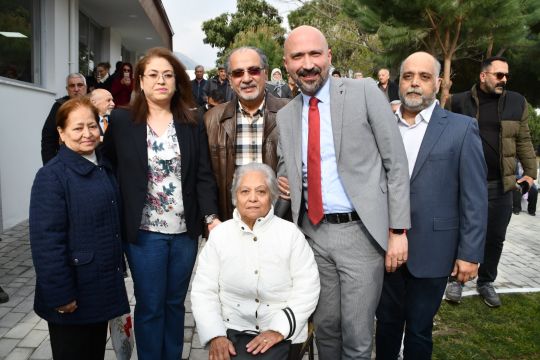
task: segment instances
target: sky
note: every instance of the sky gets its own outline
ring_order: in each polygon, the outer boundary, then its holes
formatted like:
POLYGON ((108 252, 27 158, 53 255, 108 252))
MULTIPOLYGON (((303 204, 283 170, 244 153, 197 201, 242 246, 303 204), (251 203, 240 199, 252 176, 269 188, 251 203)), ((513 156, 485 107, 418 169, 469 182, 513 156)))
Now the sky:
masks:
MULTIPOLYGON (((205 35, 201 28, 203 22, 209 19, 214 18, 223 13, 227 12, 231 13, 236 12, 236 0, 162 0, 174 32, 173 41, 173 51, 180 52, 188 56, 196 62, 201 64, 207 68, 213 68, 215 64, 217 50, 208 45, 203 43, 205 35)), ((284 24, 287 26, 286 18, 289 12, 299 6, 297 1, 292 0, 267 0, 268 3, 277 8, 284 20, 284 24)))

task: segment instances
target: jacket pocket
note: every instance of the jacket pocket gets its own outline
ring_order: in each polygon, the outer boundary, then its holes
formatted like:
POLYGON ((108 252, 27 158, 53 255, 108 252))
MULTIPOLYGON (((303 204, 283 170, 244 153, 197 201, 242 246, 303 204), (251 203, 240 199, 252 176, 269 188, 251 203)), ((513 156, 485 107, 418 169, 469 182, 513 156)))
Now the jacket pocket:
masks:
POLYGON ((433 218, 433 229, 434 231, 438 231, 451 230, 458 229, 459 225, 459 218, 455 217, 453 218, 433 218))
POLYGON ((90 282, 95 281, 98 275, 98 268, 96 263, 94 260, 94 251, 75 251, 71 254, 70 263, 74 268, 76 274, 77 282, 79 289, 81 285, 86 284, 90 282))
POLYGON ((76 251, 71 254, 71 265, 76 266, 80 266, 88 264, 93 261, 94 256, 94 252, 92 251, 76 251))

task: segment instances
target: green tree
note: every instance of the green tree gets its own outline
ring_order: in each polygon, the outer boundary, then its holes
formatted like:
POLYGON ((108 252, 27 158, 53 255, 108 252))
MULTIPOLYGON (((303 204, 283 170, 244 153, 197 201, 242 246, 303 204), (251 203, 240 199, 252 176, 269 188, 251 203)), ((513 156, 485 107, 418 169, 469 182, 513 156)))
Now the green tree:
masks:
POLYGON ((267 26, 260 26, 256 28, 247 29, 237 34, 229 49, 224 55, 227 56, 232 49, 244 46, 253 46, 261 49, 268 59, 270 70, 277 67, 281 69, 283 62, 282 60, 283 56, 283 48, 279 41, 278 35, 273 34, 273 29, 267 26))
POLYGON ((356 22, 344 13, 342 6, 341 0, 318 0, 308 1, 296 0, 301 6, 296 10, 292 11, 288 16, 288 21, 291 29, 301 25, 310 25, 315 27, 322 31, 325 35, 332 51, 332 65, 341 70, 345 70, 361 71, 365 73, 371 73, 375 70, 376 59, 377 55, 381 53, 381 47, 376 35, 368 34, 361 31, 356 22))
POLYGON ((451 88, 452 62, 457 59, 468 58, 481 59, 494 53, 500 53, 513 46, 523 45, 529 31, 530 20, 526 9, 533 7, 536 0, 440 0, 436 1, 422 0, 343 0, 345 12, 358 22, 360 28, 370 33, 378 35, 386 52, 392 60, 396 64, 413 51, 424 50, 443 60, 443 78, 441 100, 443 104, 451 88))
POLYGON ((236 37, 239 33, 263 27, 267 30, 269 35, 273 38, 277 38, 280 45, 283 43, 285 30, 281 27, 282 19, 278 14, 278 10, 263 0, 237 0, 237 11, 234 13, 224 13, 212 19, 203 22, 202 29, 206 36, 203 40, 203 42, 219 49, 218 56, 223 61, 223 56, 231 47, 236 37))

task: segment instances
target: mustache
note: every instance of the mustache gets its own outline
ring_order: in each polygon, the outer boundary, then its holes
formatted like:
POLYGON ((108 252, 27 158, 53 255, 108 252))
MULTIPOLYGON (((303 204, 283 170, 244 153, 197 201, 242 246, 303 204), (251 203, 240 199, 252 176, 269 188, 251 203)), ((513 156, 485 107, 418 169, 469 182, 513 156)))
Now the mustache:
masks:
POLYGON ((321 73, 321 69, 319 67, 315 66, 311 69, 301 69, 297 71, 297 75, 302 76, 317 75, 321 73))
POLYGON ((417 88, 418 89, 411 88, 409 89, 405 92, 405 95, 414 94, 423 95, 423 91, 421 89, 417 88))
POLYGON ((506 83, 502 82, 500 82, 496 84, 496 87, 500 87, 504 88, 506 87, 506 83))
POLYGON ((253 83, 245 84, 241 84, 240 87, 241 90, 250 88, 257 87, 256 83, 252 82, 253 83))

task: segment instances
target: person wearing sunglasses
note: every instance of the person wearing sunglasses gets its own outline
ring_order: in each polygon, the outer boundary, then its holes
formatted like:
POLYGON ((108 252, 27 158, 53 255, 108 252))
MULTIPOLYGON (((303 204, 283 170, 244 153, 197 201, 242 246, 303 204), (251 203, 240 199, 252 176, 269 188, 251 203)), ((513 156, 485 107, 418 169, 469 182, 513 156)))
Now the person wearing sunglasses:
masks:
MULTIPOLYGON (((484 260, 478 271, 477 289, 486 304, 491 307, 501 307, 501 301, 493 286, 497 276, 497 268, 502 252, 506 232, 512 213, 512 191, 516 188, 516 158, 523 164, 524 175, 517 183, 527 182, 530 187, 536 177, 537 163, 528 124, 528 107, 526 99, 518 93, 505 89, 510 77, 508 61, 503 57, 492 57, 482 61, 479 77, 479 82, 473 86, 471 90, 452 95, 445 104, 448 110, 477 118, 487 167, 488 195, 488 220, 484 260)), ((462 284, 451 278, 446 290, 446 299, 457 303, 461 301, 462 284)))
POLYGON ((60 147, 60 139, 56 124, 56 115, 60 106, 68 100, 87 95, 87 87, 86 78, 81 73, 71 73, 66 78, 66 87, 67 95, 60 98, 56 99, 46 119, 42 129, 41 148, 41 153, 43 165, 55 157, 60 147))
POLYGON ((218 186, 219 208, 219 215, 221 220, 231 219, 233 212, 231 189, 233 175, 237 167, 253 162, 268 164, 275 172, 277 165, 276 147, 278 142, 278 135, 276 125, 276 112, 287 104, 289 100, 275 97, 265 90, 267 76, 268 62, 266 55, 259 48, 249 47, 240 47, 232 51, 226 62, 226 69, 232 89, 236 95, 236 99, 214 107, 205 114, 205 124, 207 129, 212 165, 218 186))

